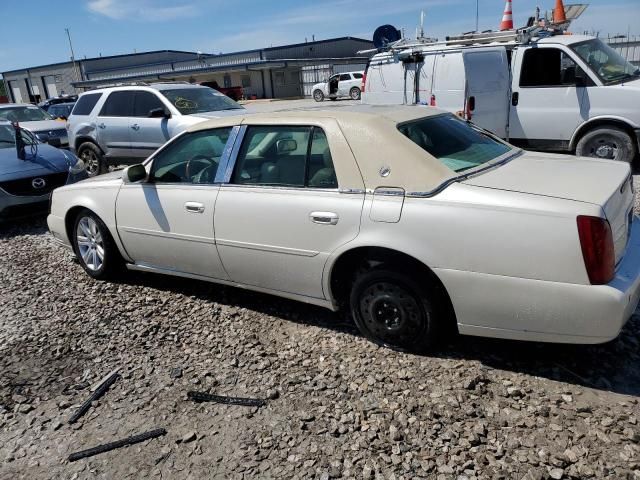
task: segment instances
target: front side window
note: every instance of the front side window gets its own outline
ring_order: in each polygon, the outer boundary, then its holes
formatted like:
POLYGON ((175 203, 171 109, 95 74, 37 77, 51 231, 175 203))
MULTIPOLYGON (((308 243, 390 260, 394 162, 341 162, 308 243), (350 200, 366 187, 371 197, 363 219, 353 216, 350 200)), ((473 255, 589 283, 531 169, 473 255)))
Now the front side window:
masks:
POLYGON ((188 115, 206 112, 243 109, 243 107, 228 97, 208 87, 196 87, 192 88, 179 88, 159 90, 161 94, 165 96, 183 115, 188 115))
POLYGON ((105 117, 129 117, 133 116, 135 91, 117 91, 110 93, 98 116, 105 117))
POLYGON ((447 114, 424 118, 399 125, 398 130, 412 141, 453 171, 458 172, 474 168, 498 158, 513 150, 510 146, 497 140, 477 129, 455 116, 447 114))
POLYGON ((337 188, 338 184, 328 143, 325 133, 319 127, 287 126, 256 126, 248 128, 237 161, 231 183, 243 185, 250 184, 254 185, 320 188, 337 188))
POLYGON ((95 93, 91 94, 85 94, 80 96, 78 100, 73 108, 72 113, 74 115, 89 115, 92 111, 95 106, 102 95, 102 93, 95 93))
POLYGON ((520 80, 520 87, 549 87, 576 86, 576 77, 579 67, 566 53, 561 50, 553 48, 532 48, 525 51, 520 80))
POLYGON ((149 117, 149 113, 153 110, 158 109, 165 109, 165 105, 161 101, 156 95, 150 92, 144 91, 137 91, 135 94, 134 117, 149 117))
POLYGON ((39 107, 35 106, 20 106, 16 107, 0 108, 0 118, 14 122, 23 122, 36 121, 51 120, 54 118, 39 107))
POLYGON ((231 127, 191 133, 181 136, 154 157, 150 178, 152 182, 165 183, 213 184, 223 152, 231 131, 231 127))
POLYGON ((640 78, 640 70, 625 59, 614 49, 599 39, 593 39, 574 45, 571 47, 591 68, 605 84, 613 84, 636 78, 640 78))

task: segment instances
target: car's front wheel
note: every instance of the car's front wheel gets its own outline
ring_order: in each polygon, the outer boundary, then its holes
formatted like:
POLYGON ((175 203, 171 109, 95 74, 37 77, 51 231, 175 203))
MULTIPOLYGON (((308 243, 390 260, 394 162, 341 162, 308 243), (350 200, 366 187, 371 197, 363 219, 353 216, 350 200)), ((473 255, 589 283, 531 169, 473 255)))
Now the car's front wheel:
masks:
POLYGON ((576 147, 576 155, 581 156, 615 160, 632 163, 637 153, 635 142, 628 133, 616 126, 595 128, 587 133, 581 138, 576 147))
POLYGON ((324 99, 324 95, 322 91, 320 90, 315 90, 313 94, 313 97, 316 102, 322 102, 324 99))
POLYGON ((78 157, 84 162, 88 176, 91 177, 107 172, 107 167, 104 158, 100 149, 98 146, 91 142, 84 142, 78 148, 78 157))
POLYGON ((100 280, 112 278, 120 271, 122 264, 122 259, 117 247, 106 226, 99 217, 85 208, 76 217, 73 226, 73 245, 75 253, 83 269, 92 277, 100 280))
POLYGON ((427 288, 419 284, 407 275, 387 269, 383 266, 361 272, 356 278, 351 291, 350 300, 351 312, 357 326, 363 335, 378 345, 402 351, 415 352, 423 352, 431 348, 440 336, 440 330, 437 314, 437 295, 431 295, 427 288))

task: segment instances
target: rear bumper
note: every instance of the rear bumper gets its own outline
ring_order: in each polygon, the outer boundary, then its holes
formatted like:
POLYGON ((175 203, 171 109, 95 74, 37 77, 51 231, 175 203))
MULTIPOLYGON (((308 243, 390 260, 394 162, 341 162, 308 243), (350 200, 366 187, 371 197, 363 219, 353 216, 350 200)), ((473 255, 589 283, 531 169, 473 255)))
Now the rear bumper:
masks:
POLYGON ((618 266, 615 279, 607 285, 596 286, 561 283, 439 269, 435 270, 449 293, 456 313, 460 333, 464 334, 509 339, 561 343, 592 344, 605 343, 616 338, 624 326, 636 310, 640 296, 640 219, 635 217, 625 255, 618 266))

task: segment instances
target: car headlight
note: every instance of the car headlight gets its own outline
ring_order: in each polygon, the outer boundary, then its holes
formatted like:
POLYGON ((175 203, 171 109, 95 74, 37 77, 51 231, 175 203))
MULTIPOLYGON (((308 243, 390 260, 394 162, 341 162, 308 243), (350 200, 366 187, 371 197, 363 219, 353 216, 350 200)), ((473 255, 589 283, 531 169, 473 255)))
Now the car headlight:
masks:
POLYGON ((69 163, 69 174, 75 175, 83 172, 86 168, 85 163, 80 159, 76 157, 72 153, 64 151, 63 153, 67 159, 69 163))

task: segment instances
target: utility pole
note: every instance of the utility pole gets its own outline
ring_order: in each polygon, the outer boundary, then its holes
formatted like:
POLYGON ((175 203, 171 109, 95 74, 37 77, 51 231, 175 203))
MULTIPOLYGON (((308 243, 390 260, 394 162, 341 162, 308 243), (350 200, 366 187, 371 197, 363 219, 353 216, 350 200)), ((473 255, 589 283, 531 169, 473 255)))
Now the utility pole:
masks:
POLYGON ((476 26, 475 31, 478 32, 479 30, 479 0, 476 0, 476 26))
POLYGON ((71 61, 73 62, 76 79, 77 81, 81 81, 82 79, 82 75, 80 71, 76 62, 73 48, 70 33, 69 28, 65 28, 66 33, 67 35, 71 53, 71 61))

